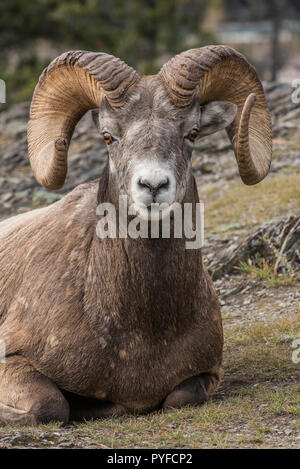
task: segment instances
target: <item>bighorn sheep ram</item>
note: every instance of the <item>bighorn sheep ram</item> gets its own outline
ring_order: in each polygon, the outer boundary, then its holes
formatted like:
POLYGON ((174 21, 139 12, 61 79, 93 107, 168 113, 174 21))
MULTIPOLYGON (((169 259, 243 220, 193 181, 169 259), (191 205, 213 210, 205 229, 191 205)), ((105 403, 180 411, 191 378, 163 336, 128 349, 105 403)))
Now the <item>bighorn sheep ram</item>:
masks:
POLYGON ((125 194, 130 202, 149 206, 154 200, 159 202, 198 203, 198 194, 191 168, 193 141, 225 127, 232 144, 242 180, 247 185, 256 184, 268 174, 271 158, 271 123, 263 89, 255 71, 242 55, 227 46, 208 46, 181 53, 165 64, 157 75, 141 77, 122 61, 107 54, 78 51, 67 52, 54 60, 42 74, 33 96, 28 133, 29 159, 37 181, 47 189, 57 189, 63 186, 67 171, 67 151, 76 123, 88 110, 97 108, 97 125, 107 144, 109 157, 101 179, 80 186, 53 205, 13 217, 0 223, 0 338, 6 347, 6 356, 0 365, 0 420, 9 423, 32 424, 54 420, 65 422, 73 420, 200 404, 214 391, 222 375, 222 327, 219 303, 211 280, 202 262, 201 250, 185 249, 185 238, 163 239, 99 238, 95 232, 99 217, 95 211, 100 202, 111 202, 118 208, 119 194, 125 194))

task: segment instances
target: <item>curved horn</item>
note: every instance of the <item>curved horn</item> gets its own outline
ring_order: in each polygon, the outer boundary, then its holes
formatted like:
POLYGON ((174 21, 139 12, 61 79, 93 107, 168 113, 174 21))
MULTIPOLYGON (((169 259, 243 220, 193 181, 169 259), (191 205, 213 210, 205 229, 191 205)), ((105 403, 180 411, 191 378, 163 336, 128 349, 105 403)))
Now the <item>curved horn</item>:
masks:
POLYGON ((255 70, 240 53, 227 46, 209 46, 201 48, 192 49, 176 56, 164 65, 159 73, 175 105, 181 107, 189 105, 196 94, 201 104, 216 100, 228 101, 237 105, 237 113, 235 119, 226 129, 233 146, 239 169, 240 176, 245 184, 250 185, 258 183, 268 174, 271 162, 272 148, 271 123, 263 88, 255 70))
POLYGON ((104 53, 95 53, 83 51, 70 51, 56 58, 43 72, 36 87, 32 100, 28 130, 28 139, 29 157, 32 169, 38 182, 49 189, 58 189, 63 186, 67 172, 67 154, 70 141, 75 127, 80 118, 90 109, 99 107, 105 95, 111 106, 118 107, 124 104, 128 94, 140 76, 134 70, 119 59, 104 53))

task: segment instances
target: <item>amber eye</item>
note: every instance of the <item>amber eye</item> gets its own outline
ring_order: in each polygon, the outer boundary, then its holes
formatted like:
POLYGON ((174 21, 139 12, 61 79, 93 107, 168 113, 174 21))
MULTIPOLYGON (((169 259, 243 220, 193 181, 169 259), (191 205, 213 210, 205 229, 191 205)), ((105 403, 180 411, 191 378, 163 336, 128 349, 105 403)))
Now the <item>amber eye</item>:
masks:
POLYGON ((106 144, 111 144, 113 140, 113 139, 112 135, 108 132, 104 132, 103 134, 104 140, 106 144))
POLYGON ((192 129, 187 136, 188 139, 193 142, 195 141, 197 137, 199 132, 198 129, 192 129))

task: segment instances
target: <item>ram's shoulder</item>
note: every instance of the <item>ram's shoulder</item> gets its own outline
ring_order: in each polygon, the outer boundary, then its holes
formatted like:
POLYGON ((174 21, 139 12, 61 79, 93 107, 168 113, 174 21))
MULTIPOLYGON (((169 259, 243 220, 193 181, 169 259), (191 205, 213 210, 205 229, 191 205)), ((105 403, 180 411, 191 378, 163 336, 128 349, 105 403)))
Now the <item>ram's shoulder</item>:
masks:
POLYGON ((78 186, 60 200, 46 207, 37 209, 11 217, 0 222, 0 238, 2 238, 21 231, 39 229, 53 225, 61 224, 65 225, 74 220, 83 217, 87 219, 95 214, 97 202, 97 198, 99 183, 99 179, 78 186))
MULTIPOLYGON (((71 207, 77 211, 84 207, 86 209, 92 210, 95 212, 97 202, 97 198, 99 186, 99 179, 91 181, 78 186, 59 201, 51 206, 52 208, 55 205, 61 209, 67 209, 67 210, 71 207)), ((85 212, 82 214, 86 214, 86 210, 85 212)))

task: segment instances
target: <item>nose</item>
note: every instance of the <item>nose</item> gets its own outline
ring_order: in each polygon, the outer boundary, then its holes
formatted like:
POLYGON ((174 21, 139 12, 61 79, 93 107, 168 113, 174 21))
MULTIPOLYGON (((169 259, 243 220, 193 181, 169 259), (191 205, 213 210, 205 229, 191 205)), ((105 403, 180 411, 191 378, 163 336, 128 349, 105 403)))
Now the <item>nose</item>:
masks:
POLYGON ((138 183, 141 188, 149 190, 153 197, 154 198, 160 190, 168 190, 169 184, 169 178, 166 176, 161 179, 162 180, 156 181, 151 181, 149 178, 145 178, 141 177, 138 182, 138 183))
POLYGON ((176 195, 176 181, 174 171, 166 164, 160 163, 156 161, 145 161, 135 167, 131 181, 131 195, 133 203, 139 206, 144 206, 149 207, 152 203, 166 204, 170 205, 174 203, 176 195))

